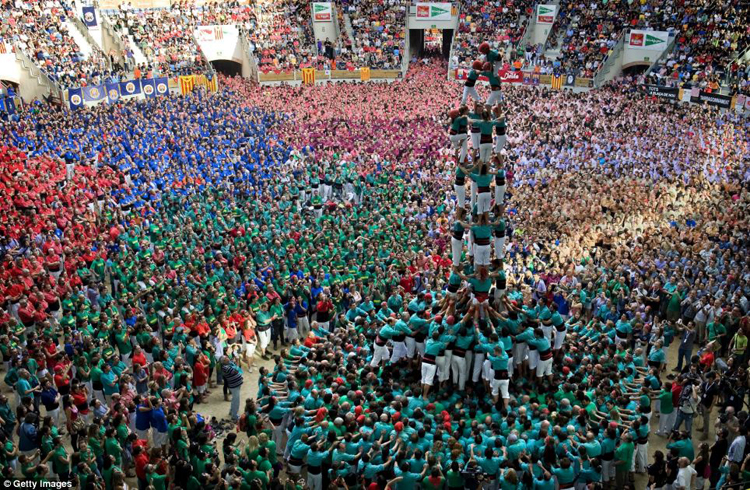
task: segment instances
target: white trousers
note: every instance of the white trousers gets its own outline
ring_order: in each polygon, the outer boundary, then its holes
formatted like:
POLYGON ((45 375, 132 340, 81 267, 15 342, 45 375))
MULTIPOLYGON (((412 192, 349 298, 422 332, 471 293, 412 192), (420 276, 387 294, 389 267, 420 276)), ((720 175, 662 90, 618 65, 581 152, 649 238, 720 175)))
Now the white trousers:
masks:
POLYGON ((459 134, 450 135, 450 139, 452 146, 454 150, 460 149, 459 158, 459 162, 464 162, 468 153, 468 134, 464 133, 459 134))
POLYGON ((433 364, 430 364, 423 362, 421 368, 421 374, 422 380, 421 378, 422 383, 429 386, 433 385, 435 375, 437 371, 437 365, 433 364))
POLYGON ((497 135, 495 138, 495 152, 498 153, 504 148, 507 141, 507 135, 497 135))
POLYGON ((481 103, 481 100, 475 86, 471 87, 464 86, 461 101, 461 105, 464 105, 468 99, 469 96, 475 100, 481 103))
POLYGON ((494 191, 495 203, 496 205, 500 205, 504 203, 505 195, 507 187, 507 185, 499 185, 501 186, 496 185, 494 191))
POLYGON ((481 133, 477 132, 472 132, 470 133, 471 137, 472 149, 475 150, 479 150, 480 148, 481 133))
POLYGON ((472 373, 472 382, 478 382, 481 374, 484 361, 485 357, 485 352, 476 352, 474 356, 474 363, 472 373))
POLYGON ((477 199, 477 210, 478 214, 488 213, 491 207, 491 202, 492 196, 490 192, 483 192, 478 194, 477 199))
POLYGON ((466 194, 466 190, 465 185, 460 185, 454 184, 454 190, 456 194, 457 198, 457 203, 458 207, 463 208, 465 205, 466 194))
POLYGON ((481 265, 490 265, 491 247, 488 245, 482 245, 474 244, 474 263, 475 267, 481 265))
POLYGON ((496 258, 501 259, 505 256, 504 250, 504 246, 506 238, 505 235, 501 237, 494 237, 494 241, 495 255, 496 258))
POLYGON ((452 376, 453 384, 458 386, 458 390, 464 391, 467 375, 467 365, 466 358, 453 355, 451 360, 452 376))
POLYGON ((486 102, 486 105, 490 105, 491 106, 501 101, 502 95, 502 94, 501 90, 492 90, 491 93, 486 102))
POLYGON ((480 160, 485 163, 489 161, 489 160, 492 155, 493 147, 493 143, 481 143, 479 146, 480 156, 480 160))
POLYGON ((266 349, 270 342, 271 338, 271 332, 270 327, 269 329, 261 332, 258 332, 258 336, 261 349, 263 351, 266 349))
POLYGON ((370 364, 374 367, 378 366, 383 360, 387 360, 390 356, 389 350, 387 346, 380 346, 375 343, 374 348, 373 357, 370 364))
POLYGON ((460 265, 460 260, 463 247, 463 241, 452 237, 451 240, 452 264, 454 266, 460 265))
POLYGON ((405 342, 401 341, 402 342, 393 342, 393 350, 392 355, 390 361, 392 363, 396 363, 401 359, 407 356, 407 351, 406 347, 405 342))

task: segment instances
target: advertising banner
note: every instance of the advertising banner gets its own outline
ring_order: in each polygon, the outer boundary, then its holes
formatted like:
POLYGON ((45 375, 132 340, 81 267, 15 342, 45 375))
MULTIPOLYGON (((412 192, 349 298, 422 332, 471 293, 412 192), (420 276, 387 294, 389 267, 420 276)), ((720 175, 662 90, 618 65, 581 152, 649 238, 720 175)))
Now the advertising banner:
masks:
POLYGON ((419 2, 416 6, 416 19, 422 21, 442 21, 451 19, 452 7, 452 3, 423 3, 419 2))
POLYGON ((557 10, 557 5, 549 4, 539 5, 538 4, 536 14, 536 22, 539 24, 553 24, 556 16, 557 10))
POLYGON ((679 101, 679 88, 668 87, 653 85, 642 85, 641 90, 648 95, 658 97, 658 98, 673 101, 679 101))
POLYGON ((332 6, 331 2, 315 2, 312 4, 313 18, 315 22, 331 22, 333 17, 332 6))
POLYGON ((635 49, 662 50, 666 49, 669 39, 669 33, 666 31, 653 31, 631 30, 627 47, 635 49))
POLYGON ((691 93, 690 101, 694 103, 705 104, 718 107, 725 109, 730 109, 732 105, 732 97, 723 95, 716 93, 707 92, 700 90, 697 96, 691 93))

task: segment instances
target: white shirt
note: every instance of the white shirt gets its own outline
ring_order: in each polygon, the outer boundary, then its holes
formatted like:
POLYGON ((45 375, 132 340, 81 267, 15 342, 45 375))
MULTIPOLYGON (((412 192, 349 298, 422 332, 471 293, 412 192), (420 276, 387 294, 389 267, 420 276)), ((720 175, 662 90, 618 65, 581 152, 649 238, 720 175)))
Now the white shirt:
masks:
POLYGON ((675 489, 684 489, 688 490, 692 489, 692 484, 691 486, 693 476, 698 474, 692 466, 688 465, 687 467, 679 469, 677 478, 674 484, 675 489))

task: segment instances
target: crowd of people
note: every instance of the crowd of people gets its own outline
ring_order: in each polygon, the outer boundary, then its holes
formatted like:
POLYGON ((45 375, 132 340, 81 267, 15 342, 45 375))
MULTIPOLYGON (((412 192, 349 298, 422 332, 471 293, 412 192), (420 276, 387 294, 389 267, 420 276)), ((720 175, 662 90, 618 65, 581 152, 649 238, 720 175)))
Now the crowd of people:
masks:
POLYGON ((718 2, 711 5, 699 0, 682 3, 677 13, 671 5, 648 5, 624 2, 585 5, 574 1, 564 1, 560 3, 559 12, 547 42, 547 49, 560 49, 560 62, 566 72, 589 77, 593 76, 626 29, 639 29, 668 31, 676 36, 674 49, 661 64, 655 74, 656 82, 661 85, 680 86, 686 83, 708 90, 715 90, 726 82, 727 68, 731 61, 747 47, 748 26, 747 22, 748 6, 741 2, 718 2))
POLYGON ((405 55, 406 17, 410 2, 402 0, 386 0, 382 1, 362 0, 341 0, 340 8, 348 15, 351 23, 353 37, 351 44, 339 57, 345 62, 349 60, 356 66, 367 66, 377 69, 401 69, 402 59, 405 55))
POLYGON ((458 28, 454 43, 452 66, 456 68, 468 69, 474 59, 476 47, 483 41, 490 42, 494 48, 501 49, 510 54, 523 36, 528 22, 532 19, 534 2, 527 0, 519 2, 506 2, 498 6, 494 4, 476 0, 462 0, 458 3, 460 10, 458 28))
POLYGON ((651 488, 744 488, 750 469, 746 456, 748 373, 748 154, 746 120, 710 108, 659 103, 625 85, 579 94, 520 86, 501 86, 490 69, 501 53, 485 48, 472 65, 488 73, 492 90, 446 81, 444 63, 416 63, 403 80, 387 83, 258 87, 241 78, 223 78, 221 91, 103 105, 69 113, 38 104, 0 121, 1 251, 0 351, 5 366, 0 409, 3 478, 73 481, 78 488, 122 489, 136 479, 140 488, 281 488, 286 484, 309 488, 472 489, 633 488, 633 474, 645 473, 651 488), (210 391, 222 389, 229 413, 225 420, 207 416, 210 391), (665 437, 667 450, 651 454, 648 441, 665 437), (678 365, 666 361, 670 343, 678 350, 678 365), (248 390, 246 381, 257 369, 259 385, 248 390))
POLYGON ((194 36, 196 26, 233 24, 245 30, 255 26, 254 11, 248 6, 233 2, 222 3, 216 2, 198 6, 185 2, 174 2, 169 8, 141 9, 135 8, 129 3, 122 3, 118 9, 104 12, 116 32, 128 39, 132 36, 133 41, 149 64, 139 66, 139 71, 170 76, 201 73, 209 70, 206 60, 194 36))
POLYGON ((0 38, 3 42, 15 45, 25 52, 50 79, 64 88, 91 85, 97 85, 115 72, 104 53, 96 46, 92 46, 91 53, 84 54, 69 32, 68 22, 75 17, 74 6, 65 1, 55 0, 43 3, 33 2, 3 2, 0 11, 1 24, 0 29, 0 38))

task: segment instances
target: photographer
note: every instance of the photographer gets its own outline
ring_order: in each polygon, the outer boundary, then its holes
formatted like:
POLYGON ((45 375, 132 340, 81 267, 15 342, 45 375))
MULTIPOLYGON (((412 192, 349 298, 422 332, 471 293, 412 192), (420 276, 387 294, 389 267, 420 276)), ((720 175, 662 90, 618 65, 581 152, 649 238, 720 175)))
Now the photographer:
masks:
POLYGON ((686 378, 679 399, 679 407, 677 413, 677 418, 674 426, 671 430, 678 431, 684 420, 685 423, 685 429, 689 434, 692 429, 693 418, 698 408, 699 398, 693 384, 694 380, 691 378, 686 378))

